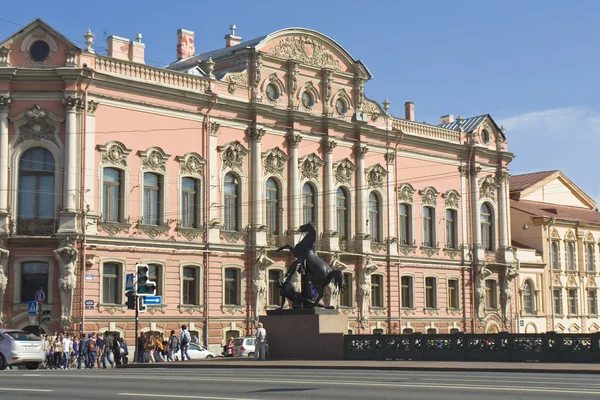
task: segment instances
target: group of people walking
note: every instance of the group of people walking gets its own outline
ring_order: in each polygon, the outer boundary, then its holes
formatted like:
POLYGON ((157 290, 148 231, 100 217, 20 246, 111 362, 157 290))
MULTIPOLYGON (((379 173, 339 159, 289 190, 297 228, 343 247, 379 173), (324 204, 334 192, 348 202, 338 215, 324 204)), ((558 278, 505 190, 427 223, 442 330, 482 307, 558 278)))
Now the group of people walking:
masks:
POLYGON ((118 364, 127 364, 129 354, 126 342, 121 338, 116 338, 112 335, 103 335, 100 333, 95 333, 83 334, 78 338, 71 334, 61 333, 55 333, 52 335, 43 334, 42 339, 46 355, 44 364, 46 368, 51 369, 87 368, 85 369, 100 368, 113 368, 118 364))
POLYGON ((191 360, 188 351, 189 344, 192 342, 192 338, 188 330, 186 325, 182 325, 178 335, 175 330, 171 330, 169 338, 165 337, 164 333, 152 332, 141 333, 137 340, 137 349, 139 349, 137 356, 138 363, 167 362, 183 360, 191 360))

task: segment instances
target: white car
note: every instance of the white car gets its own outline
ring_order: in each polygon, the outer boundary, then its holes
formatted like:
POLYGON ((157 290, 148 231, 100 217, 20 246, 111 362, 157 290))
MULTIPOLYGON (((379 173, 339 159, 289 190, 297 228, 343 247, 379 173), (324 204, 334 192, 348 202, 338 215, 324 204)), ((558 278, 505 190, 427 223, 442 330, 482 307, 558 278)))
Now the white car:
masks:
POLYGON ((214 358, 215 354, 207 350, 198 344, 190 343, 188 347, 188 353, 190 357, 193 361, 195 359, 210 358, 214 358))
POLYGON ((256 340, 255 337, 242 337, 240 338, 235 338, 233 342, 234 348, 234 353, 235 357, 250 357, 250 358, 254 357, 255 351, 255 344, 256 340))
POLYGON ((15 366, 24 365, 29 369, 37 369, 45 358, 45 353, 43 344, 39 337, 31 333, 20 330, 12 329, 0 329, 0 370, 4 370, 9 366, 15 366))

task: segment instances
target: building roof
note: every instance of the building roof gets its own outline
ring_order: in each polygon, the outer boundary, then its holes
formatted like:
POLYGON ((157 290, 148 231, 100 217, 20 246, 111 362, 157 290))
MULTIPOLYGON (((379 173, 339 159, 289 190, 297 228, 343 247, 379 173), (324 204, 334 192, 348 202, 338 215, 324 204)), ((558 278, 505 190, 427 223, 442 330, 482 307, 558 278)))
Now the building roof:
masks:
POLYGON ((580 207, 569 206, 547 203, 523 200, 511 200, 510 207, 537 217, 554 218, 557 220, 572 222, 580 222, 586 224, 600 225, 600 212, 580 207))
MULTIPOLYGON (((489 114, 485 114, 477 116, 471 117, 462 120, 461 129, 462 127, 462 132, 469 133, 476 131, 479 126, 487 119, 493 124, 500 134, 504 140, 506 139, 504 134, 501 129, 494 121, 489 114)), ((445 124, 440 124, 437 126, 444 128, 457 131, 460 131, 457 118, 453 122, 445 124)))
POLYGON ((516 175, 512 175, 510 178, 510 192, 519 192, 527 189, 546 179, 547 177, 551 176, 560 172, 561 171, 556 170, 552 170, 516 175))

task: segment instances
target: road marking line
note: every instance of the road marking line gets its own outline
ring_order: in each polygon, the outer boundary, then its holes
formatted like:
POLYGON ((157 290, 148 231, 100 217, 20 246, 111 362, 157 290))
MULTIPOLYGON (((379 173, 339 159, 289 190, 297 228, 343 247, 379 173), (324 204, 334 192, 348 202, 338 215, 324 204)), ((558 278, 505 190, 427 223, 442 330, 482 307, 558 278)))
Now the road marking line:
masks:
POLYGON ((207 396, 185 395, 177 395, 167 394, 163 395, 159 394, 153 394, 131 393, 117 393, 121 396, 140 397, 147 397, 166 398, 170 398, 193 399, 218 400, 258 400, 256 399, 245 398, 237 397, 225 397, 207 396))
POLYGON ((21 388, 4 388, 0 387, 0 391, 14 391, 33 392, 54 392, 54 390, 46 389, 41 389, 21 388))

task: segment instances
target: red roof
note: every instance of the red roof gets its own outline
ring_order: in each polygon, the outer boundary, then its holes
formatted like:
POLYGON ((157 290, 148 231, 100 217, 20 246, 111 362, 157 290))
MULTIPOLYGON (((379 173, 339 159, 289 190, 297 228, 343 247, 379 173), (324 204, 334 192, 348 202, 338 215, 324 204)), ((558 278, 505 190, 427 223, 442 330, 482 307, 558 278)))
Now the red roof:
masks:
POLYGON ((546 171, 517 175, 512 175, 510 178, 510 192, 517 192, 522 191, 529 188, 539 182, 554 174, 560 171, 556 170, 546 171))
POLYGON ((555 218, 561 220, 600 225, 600 212, 584 208, 540 202, 521 200, 511 200, 510 207, 539 217, 555 218))

